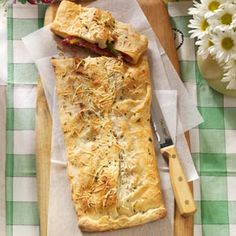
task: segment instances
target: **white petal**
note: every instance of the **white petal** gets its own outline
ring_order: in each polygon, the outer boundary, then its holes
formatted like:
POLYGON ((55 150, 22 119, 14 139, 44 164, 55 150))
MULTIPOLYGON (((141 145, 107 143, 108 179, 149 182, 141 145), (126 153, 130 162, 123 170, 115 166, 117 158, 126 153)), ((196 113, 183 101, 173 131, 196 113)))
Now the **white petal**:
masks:
POLYGON ((236 90, 236 80, 234 79, 235 80, 231 80, 227 86, 226 89, 231 90, 236 90))
POLYGON ((221 80, 221 82, 225 83, 226 82, 230 82, 232 80, 228 77, 223 77, 221 80))

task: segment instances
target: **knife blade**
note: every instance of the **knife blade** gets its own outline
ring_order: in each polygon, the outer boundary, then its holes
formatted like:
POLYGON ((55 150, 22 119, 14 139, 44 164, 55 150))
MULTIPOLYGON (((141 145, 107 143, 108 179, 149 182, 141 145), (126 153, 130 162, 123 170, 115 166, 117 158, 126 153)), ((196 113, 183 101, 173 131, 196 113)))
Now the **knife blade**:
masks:
POLYGON ((171 183, 177 205, 182 216, 188 216, 193 215, 196 211, 196 206, 193 197, 192 193, 188 184, 182 167, 180 163, 177 151, 171 137, 161 109, 158 101, 155 95, 153 95, 152 100, 151 111, 152 121, 154 132, 160 145, 160 150, 163 157, 167 159, 169 164, 169 170, 171 183))

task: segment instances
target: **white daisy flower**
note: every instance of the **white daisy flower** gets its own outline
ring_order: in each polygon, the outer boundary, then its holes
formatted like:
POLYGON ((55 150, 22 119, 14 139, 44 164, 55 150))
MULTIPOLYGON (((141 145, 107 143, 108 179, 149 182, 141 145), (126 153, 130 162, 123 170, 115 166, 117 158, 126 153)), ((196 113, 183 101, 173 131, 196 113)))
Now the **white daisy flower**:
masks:
POLYGON ((202 14, 200 15, 205 15, 205 12, 206 14, 208 10, 207 9, 203 4, 198 2, 194 0, 193 3, 193 7, 189 8, 188 13, 189 14, 194 16, 195 15, 202 14))
POLYGON ((231 90, 236 90, 236 76, 235 71, 236 73, 235 69, 233 73, 230 69, 226 74, 225 72, 223 79, 221 81, 225 83, 226 82, 229 84, 226 87, 226 89, 231 90))
POLYGON ((227 87, 225 88, 231 90, 236 89, 236 60, 234 59, 232 60, 231 60, 227 63, 225 64, 224 69, 225 72, 223 77, 221 81, 225 83, 228 83, 227 87))
POLYGON ((209 48, 210 53, 215 56, 219 63, 223 62, 227 62, 232 59, 235 58, 236 58, 236 32, 235 32, 232 30, 223 31, 219 30, 216 29, 215 33, 213 34, 212 35, 212 41, 213 45, 209 48))
POLYGON ((218 10, 212 15, 207 19, 211 27, 214 29, 218 28, 222 30, 226 30, 229 28, 233 28, 233 21, 235 17, 236 7, 236 5, 231 3, 232 4, 222 4, 218 10))
POLYGON ((233 20, 230 28, 235 29, 236 29, 236 14, 233 18, 233 20))
POLYGON ((202 15, 198 14, 193 17, 194 18, 190 20, 190 24, 187 26, 193 30, 191 30, 188 32, 191 34, 191 38, 195 38, 196 37, 200 39, 201 38, 205 35, 207 34, 207 30, 209 26, 209 24, 206 18, 202 15))
POLYGON ((214 14, 214 12, 218 10, 220 8, 221 4, 228 2, 234 1, 232 0, 201 0, 203 7, 207 9, 207 12, 205 13, 205 17, 209 17, 214 14))
POLYGON ((234 75, 234 79, 231 79, 231 80, 227 86, 226 89, 231 90, 236 90, 236 79, 234 75))
POLYGON ((215 11, 219 8, 221 4, 228 2, 232 2, 235 0, 201 0, 201 3, 204 7, 205 8, 210 11, 214 12, 215 11))
POLYGON ((198 54, 204 59, 205 59, 209 56, 210 52, 209 49, 213 44, 211 38, 209 34, 204 35, 201 39, 196 42, 196 45, 198 45, 198 54))

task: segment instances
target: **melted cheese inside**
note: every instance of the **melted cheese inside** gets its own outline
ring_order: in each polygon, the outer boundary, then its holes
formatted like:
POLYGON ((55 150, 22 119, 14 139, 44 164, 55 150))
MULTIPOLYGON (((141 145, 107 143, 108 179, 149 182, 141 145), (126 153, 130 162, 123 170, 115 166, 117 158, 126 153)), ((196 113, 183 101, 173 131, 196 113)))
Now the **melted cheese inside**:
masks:
MULTIPOLYGON (((66 144, 68 161, 68 174, 70 181, 73 201, 79 219, 86 217, 92 221, 99 220, 105 216, 108 221, 106 226, 108 230, 110 223, 122 218, 123 220, 136 215, 143 215, 150 210, 159 208, 164 209, 161 194, 152 134, 150 123, 150 113, 151 91, 147 58, 143 57, 137 66, 129 66, 122 61, 114 58, 105 57, 89 58, 83 59, 53 59, 52 63, 55 69, 60 118, 66 144)), ((153 220, 159 218, 155 216, 148 220, 153 220)), ((140 220, 136 225, 146 221, 140 220)), ((117 228, 123 227, 121 223, 117 228)))

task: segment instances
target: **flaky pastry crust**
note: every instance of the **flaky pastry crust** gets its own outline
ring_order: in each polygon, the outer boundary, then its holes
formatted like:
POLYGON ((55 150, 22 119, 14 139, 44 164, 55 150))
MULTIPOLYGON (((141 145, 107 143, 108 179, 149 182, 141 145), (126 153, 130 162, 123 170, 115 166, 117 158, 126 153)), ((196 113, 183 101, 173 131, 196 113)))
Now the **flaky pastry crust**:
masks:
POLYGON ((163 202, 160 185, 160 179, 158 173, 150 120, 151 89, 147 57, 142 57, 137 65, 131 66, 118 59, 110 57, 99 57, 93 58, 89 57, 84 59, 75 58, 63 59, 52 59, 56 77, 56 85, 59 107, 59 113, 67 151, 68 164, 67 169, 70 182, 73 202, 78 218, 78 224, 83 231, 104 231, 134 226, 162 218, 167 214, 163 202))

